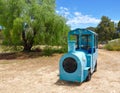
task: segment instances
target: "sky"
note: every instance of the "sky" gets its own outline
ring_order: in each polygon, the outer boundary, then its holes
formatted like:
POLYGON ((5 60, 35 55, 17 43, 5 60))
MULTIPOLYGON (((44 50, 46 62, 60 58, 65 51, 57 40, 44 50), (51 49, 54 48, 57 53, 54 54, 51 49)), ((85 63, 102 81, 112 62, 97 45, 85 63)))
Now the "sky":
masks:
POLYGON ((67 20, 67 24, 71 26, 71 29, 80 28, 84 28, 89 27, 91 26, 96 27, 101 20, 102 15, 103 16, 106 16, 110 18, 113 21, 117 23, 120 19, 120 0, 56 0, 56 12, 60 15, 64 16, 67 20))

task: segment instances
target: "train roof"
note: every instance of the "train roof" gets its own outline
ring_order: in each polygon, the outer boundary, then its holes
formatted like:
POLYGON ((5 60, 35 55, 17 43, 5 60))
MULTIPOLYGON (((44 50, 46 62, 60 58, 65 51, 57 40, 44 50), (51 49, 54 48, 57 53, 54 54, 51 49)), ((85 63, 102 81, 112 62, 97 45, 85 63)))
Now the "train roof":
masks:
POLYGON ((82 29, 78 28, 73 30, 72 30, 68 33, 71 34, 82 34, 80 33, 85 34, 83 33, 88 34, 93 34, 97 35, 98 34, 93 31, 86 29, 82 29))

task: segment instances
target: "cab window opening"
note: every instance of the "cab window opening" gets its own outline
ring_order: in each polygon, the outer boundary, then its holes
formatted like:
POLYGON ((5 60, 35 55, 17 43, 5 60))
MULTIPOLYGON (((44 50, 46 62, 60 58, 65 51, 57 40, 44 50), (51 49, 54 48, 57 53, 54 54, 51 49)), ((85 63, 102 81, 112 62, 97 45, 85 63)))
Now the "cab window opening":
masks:
POLYGON ((73 34, 75 35, 70 35, 70 41, 75 41, 76 43, 75 44, 75 48, 78 49, 79 49, 79 35, 73 34))
POLYGON ((91 40, 90 35, 82 35, 81 38, 81 49, 88 50, 91 48, 91 44, 90 46, 91 42, 90 44, 91 40))

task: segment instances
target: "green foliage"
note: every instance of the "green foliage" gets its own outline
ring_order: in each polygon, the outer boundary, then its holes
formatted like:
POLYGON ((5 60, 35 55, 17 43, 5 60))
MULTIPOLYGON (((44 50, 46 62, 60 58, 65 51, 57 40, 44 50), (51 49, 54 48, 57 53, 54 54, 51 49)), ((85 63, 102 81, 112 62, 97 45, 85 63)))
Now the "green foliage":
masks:
POLYGON ((39 44, 42 45, 57 45, 59 46, 66 45, 67 39, 67 34, 70 29, 69 26, 66 25, 66 20, 62 17, 55 13, 55 0, 15 0, 1 0, 0 3, 0 24, 5 28, 3 32, 4 32, 4 39, 3 44, 8 45, 15 45, 13 46, 21 45, 23 46, 25 51, 30 51, 32 46, 35 45, 39 44))
POLYGON ((100 42, 104 41, 107 42, 108 40, 112 40, 114 36, 115 31, 116 31, 115 27, 114 22, 111 21, 108 17, 104 16, 102 16, 101 21, 98 25, 96 29, 96 31, 98 34, 99 40, 100 42))
POLYGON ((60 48, 54 48, 50 46, 51 47, 47 46, 43 49, 43 55, 46 56, 51 56, 55 53, 63 53, 67 52, 66 49, 68 49, 64 47, 60 48))
POLYGON ((50 47, 45 47, 43 51, 43 55, 47 56, 51 56, 54 52, 54 50, 50 47))
POLYGON ((120 33, 120 21, 119 20, 117 27, 117 29, 120 33))
POLYGON ((93 27, 87 27, 86 29, 90 30, 95 32, 95 29, 97 28, 93 27))
POLYGON ((23 24, 22 26, 23 20, 20 18, 16 18, 13 23, 13 30, 11 32, 12 41, 13 43, 12 44, 16 45, 14 46, 21 45, 22 44, 22 40, 21 35, 22 37, 23 24))
POLYGON ((120 51, 120 39, 116 39, 109 42, 109 43, 105 45, 105 49, 112 51, 120 51))

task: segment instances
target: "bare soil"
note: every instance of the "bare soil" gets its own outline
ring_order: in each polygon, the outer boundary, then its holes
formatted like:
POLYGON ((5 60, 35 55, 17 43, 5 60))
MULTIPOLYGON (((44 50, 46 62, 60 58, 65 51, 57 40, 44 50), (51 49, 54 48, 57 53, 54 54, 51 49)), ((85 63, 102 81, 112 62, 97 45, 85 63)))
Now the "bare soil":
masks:
POLYGON ((14 54, 6 55, 0 55, 0 93, 120 93, 120 52, 116 52, 108 51, 100 49, 99 51, 98 66, 97 72, 95 72, 92 76, 92 77, 91 81, 82 83, 81 84, 69 82, 61 81, 59 79, 59 69, 58 64, 59 66, 59 60, 62 55, 63 54, 56 54, 50 57, 39 56, 35 57, 27 56, 26 55, 18 57, 14 57, 14 54))

